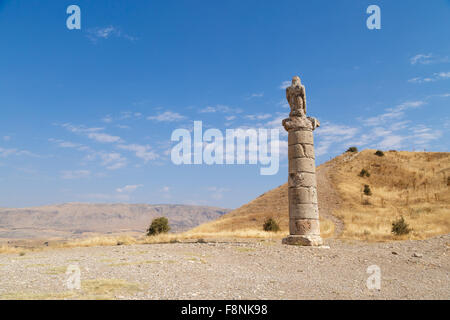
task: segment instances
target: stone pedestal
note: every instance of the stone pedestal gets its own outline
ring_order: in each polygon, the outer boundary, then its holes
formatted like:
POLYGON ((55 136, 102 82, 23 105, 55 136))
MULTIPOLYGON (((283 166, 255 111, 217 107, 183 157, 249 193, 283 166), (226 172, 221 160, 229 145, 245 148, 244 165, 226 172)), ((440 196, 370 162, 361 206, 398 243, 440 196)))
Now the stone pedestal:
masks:
POLYGON ((299 77, 294 77, 291 86, 287 88, 287 99, 291 107, 290 117, 283 121, 283 126, 288 132, 288 141, 289 175, 288 181, 289 193, 289 223, 290 235, 284 239, 282 244, 312 246, 319 246, 323 244, 320 234, 319 216, 315 170, 315 160, 314 149, 313 130, 320 125, 318 119, 306 117, 306 101, 305 88, 301 84, 299 77))

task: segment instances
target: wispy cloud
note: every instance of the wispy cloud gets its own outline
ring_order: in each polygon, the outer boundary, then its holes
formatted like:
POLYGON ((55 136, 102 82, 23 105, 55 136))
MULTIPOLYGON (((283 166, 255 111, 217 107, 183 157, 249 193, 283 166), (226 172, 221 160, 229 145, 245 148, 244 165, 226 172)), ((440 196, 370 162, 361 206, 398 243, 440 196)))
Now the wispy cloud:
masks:
POLYGON ((208 106, 198 111, 200 113, 240 113, 244 112, 240 109, 238 108, 232 108, 228 106, 218 104, 220 105, 212 106, 208 106))
POLYGON ((94 140, 98 142, 105 143, 112 143, 121 142, 122 140, 120 137, 111 135, 104 133, 92 132, 94 133, 88 133, 87 136, 90 139, 94 140))
POLYGON ((4 148, 0 147, 0 158, 5 158, 11 156, 22 156, 39 157, 39 156, 29 151, 25 150, 21 150, 14 148, 4 148))
POLYGON ((76 170, 74 171, 61 171, 61 178, 63 179, 67 179, 71 180, 76 179, 81 179, 90 177, 91 173, 89 170, 76 170))
POLYGON ((426 83, 433 82, 441 80, 450 79, 450 72, 438 72, 428 77, 416 77, 408 80, 408 82, 413 83, 426 83))
POLYGON ((247 100, 249 100, 255 98, 261 98, 265 95, 264 94, 263 92, 259 93, 254 93, 245 98, 247 100))
POLYGON ((147 117, 148 120, 152 120, 160 122, 171 122, 180 121, 186 118, 186 117, 176 112, 168 111, 164 112, 155 116, 151 116, 147 117))
POLYGON ((120 137, 111 135, 103 132, 104 128, 100 127, 95 127, 91 128, 83 126, 77 126, 70 124, 65 123, 61 126, 65 128, 71 132, 79 134, 84 135, 90 139, 101 143, 115 143, 122 142, 122 139, 120 137))
POLYGON ((144 160, 147 164, 148 161, 157 159, 160 156, 154 152, 153 152, 151 147, 147 145, 143 145, 135 144, 125 145, 123 144, 118 146, 118 148, 134 152, 136 156, 137 157, 144 160))
POLYGON ((115 152, 105 153, 103 152, 99 154, 101 159, 101 165, 105 167, 109 170, 117 170, 126 166, 128 160, 119 153, 115 152))
POLYGON ((224 194, 225 193, 229 191, 229 189, 220 187, 215 187, 215 186, 213 187, 208 187, 207 189, 210 193, 211 198, 212 198, 215 200, 220 200, 223 198, 224 194))
POLYGON ((88 39, 92 41, 93 43, 97 43, 100 40, 105 40, 114 37, 118 38, 122 38, 131 41, 136 41, 138 38, 129 35, 122 31, 120 28, 110 25, 111 26, 102 27, 98 27, 87 29, 87 35, 88 39))
POLYGON ((413 65, 421 64, 426 65, 436 63, 443 63, 450 62, 450 58, 447 56, 437 56, 431 53, 425 54, 421 53, 414 56, 410 58, 410 63, 413 65))
POLYGON ((404 114, 405 110, 413 108, 417 108, 424 105, 426 101, 408 101, 396 106, 397 107, 386 109, 386 112, 376 116, 363 120, 363 123, 368 126, 374 126, 379 125, 390 119, 396 119, 401 118, 404 114))
POLYGON ((69 148, 76 149, 80 151, 86 151, 91 150, 90 148, 82 144, 66 141, 59 139, 50 138, 48 141, 54 143, 58 146, 62 148, 69 148))
POLYGON ((121 193, 131 193, 138 189, 139 188, 144 186, 141 184, 138 185, 127 185, 121 188, 118 188, 117 187, 116 192, 121 193))
POLYGON ((254 115, 247 115, 244 117, 250 120, 264 120, 272 117, 272 115, 270 114, 258 114, 254 115))
POLYGON ((334 146, 338 144, 347 144, 350 140, 355 139, 357 132, 358 134, 359 129, 355 127, 351 127, 343 125, 333 124, 326 121, 323 125, 316 130, 316 134, 318 141, 315 151, 317 156, 323 155, 329 152, 330 147, 334 146))
POLYGON ((291 86, 292 81, 283 81, 279 87, 279 89, 285 89, 289 87, 290 86, 291 86))

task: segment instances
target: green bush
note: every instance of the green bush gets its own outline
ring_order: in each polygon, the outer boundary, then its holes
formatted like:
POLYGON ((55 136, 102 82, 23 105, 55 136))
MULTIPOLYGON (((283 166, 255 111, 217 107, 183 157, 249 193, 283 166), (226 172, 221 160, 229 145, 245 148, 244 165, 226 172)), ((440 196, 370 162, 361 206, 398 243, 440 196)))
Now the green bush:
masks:
POLYGON ((357 147, 351 147, 349 148, 348 148, 346 152, 350 152, 355 153, 353 152, 358 152, 358 151, 357 147))
POLYGON ((363 177, 367 176, 365 177, 370 177, 370 173, 365 169, 364 170, 363 168, 359 174, 360 177, 363 177))
POLYGON ((168 221, 168 219, 164 217, 154 218, 150 226, 147 231, 147 235, 150 236, 156 235, 162 233, 166 233, 170 231, 170 227, 168 221))
POLYGON ((372 192, 369 185, 364 185, 364 191, 363 191, 366 196, 371 196, 372 194, 372 192))
POLYGON ((384 152, 380 150, 378 150, 375 152, 375 156, 376 155, 380 157, 384 156, 384 152))
POLYGON ((272 232, 276 232, 280 231, 280 228, 277 222, 272 218, 268 218, 264 223, 263 228, 264 231, 272 232))
POLYGON ((392 233, 394 233, 396 235, 402 235, 409 234, 412 229, 410 229, 408 224, 405 221, 402 215, 401 218, 397 220, 392 223, 392 233))

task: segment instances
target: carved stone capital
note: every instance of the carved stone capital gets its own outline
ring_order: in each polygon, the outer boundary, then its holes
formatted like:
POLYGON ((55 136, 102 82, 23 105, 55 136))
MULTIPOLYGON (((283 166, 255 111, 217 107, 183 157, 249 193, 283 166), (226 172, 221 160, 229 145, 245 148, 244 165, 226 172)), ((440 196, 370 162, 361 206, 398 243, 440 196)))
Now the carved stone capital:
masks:
POLYGON ((318 127, 320 126, 320 122, 315 118, 309 117, 290 117, 284 120, 283 119, 282 124, 286 131, 291 131, 302 130, 309 130, 313 131, 314 130, 318 127))

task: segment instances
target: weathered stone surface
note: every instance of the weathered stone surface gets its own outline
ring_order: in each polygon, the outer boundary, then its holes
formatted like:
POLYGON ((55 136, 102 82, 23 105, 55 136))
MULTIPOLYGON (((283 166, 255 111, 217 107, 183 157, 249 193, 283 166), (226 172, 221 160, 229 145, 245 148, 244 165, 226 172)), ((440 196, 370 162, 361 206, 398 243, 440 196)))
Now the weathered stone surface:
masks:
POLYGON ((304 130, 301 130, 297 131, 289 132, 288 137, 288 145, 303 144, 308 144, 313 145, 314 142, 313 137, 313 132, 309 130, 305 131, 304 130))
POLYGON ((303 147, 304 153, 306 157, 313 159, 315 159, 314 148, 314 146, 312 145, 305 144, 303 147))
POLYGON ((314 173, 300 172, 296 173, 290 173, 288 179, 288 186, 293 188, 302 187, 316 187, 316 178, 314 173))
POLYGON ((308 204, 312 203, 317 204, 317 192, 315 187, 302 187, 298 188, 289 188, 288 193, 289 191, 289 199, 290 203, 297 204, 308 204))
POLYGON ((290 219, 290 223, 289 225, 291 234, 312 235, 319 235, 320 237, 320 227, 319 220, 313 219, 290 219))
POLYGON ((317 235, 290 235, 282 240, 283 245, 284 244, 290 245, 307 246, 321 246, 323 245, 323 241, 321 237, 317 235))
POLYGON ((290 213, 290 218, 293 219, 300 219, 298 218, 307 219, 317 219, 319 218, 318 205, 316 204, 298 204, 290 203, 289 207, 290 213))
POLYGON ((289 176, 288 180, 289 190, 289 211, 290 221, 289 225, 290 231, 290 236, 284 239, 282 243, 296 245, 322 245, 322 240, 320 236, 319 213, 317 199, 313 130, 320 125, 319 121, 314 118, 306 116, 306 91, 304 86, 302 85, 299 77, 294 77, 291 86, 286 89, 286 96, 291 108, 291 112, 289 118, 283 120, 282 124, 288 133, 288 140, 289 176))
POLYGON ((291 159, 305 157, 304 146, 300 144, 294 144, 296 145, 292 145, 288 146, 288 158, 291 159))
POLYGON ((289 173, 305 172, 310 173, 315 173, 315 161, 314 159, 306 158, 294 158, 289 161, 289 173))

